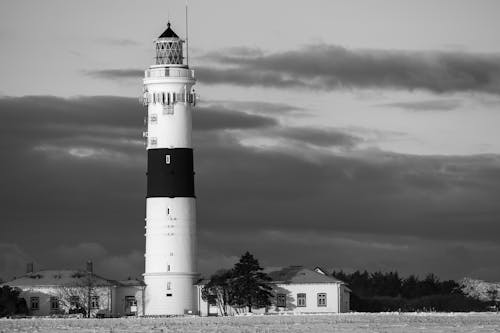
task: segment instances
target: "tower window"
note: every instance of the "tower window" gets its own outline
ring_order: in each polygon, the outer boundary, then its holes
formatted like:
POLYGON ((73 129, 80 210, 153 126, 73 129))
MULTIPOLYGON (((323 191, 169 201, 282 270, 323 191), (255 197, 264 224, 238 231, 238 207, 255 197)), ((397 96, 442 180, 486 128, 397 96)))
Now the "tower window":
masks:
POLYGON ((173 115, 174 113, 174 106, 172 105, 164 105, 163 108, 163 114, 166 115, 173 115))
POLYGON ((151 114, 150 119, 150 123, 152 124, 156 124, 158 119, 157 116, 157 114, 151 114))
POLYGON ((167 290, 171 290, 171 282, 167 282, 167 290))
POLYGON ((170 267, 171 269, 170 265, 167 265, 167 271, 170 271, 171 270, 170 267))
POLYGON ((156 137, 152 137, 150 140, 150 145, 155 146, 157 145, 157 139, 156 137))
POLYGON ((171 158, 170 160, 170 155, 166 155, 165 158, 165 160, 166 164, 170 164, 171 158))

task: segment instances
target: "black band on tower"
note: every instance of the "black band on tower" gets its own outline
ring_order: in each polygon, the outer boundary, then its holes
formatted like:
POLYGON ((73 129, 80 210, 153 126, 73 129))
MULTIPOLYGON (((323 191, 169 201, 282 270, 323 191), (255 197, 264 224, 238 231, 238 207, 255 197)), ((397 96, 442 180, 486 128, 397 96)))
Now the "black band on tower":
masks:
POLYGON ((147 179, 147 197, 195 197, 194 190, 193 150, 189 148, 174 148, 172 149, 148 149, 148 156, 147 179))

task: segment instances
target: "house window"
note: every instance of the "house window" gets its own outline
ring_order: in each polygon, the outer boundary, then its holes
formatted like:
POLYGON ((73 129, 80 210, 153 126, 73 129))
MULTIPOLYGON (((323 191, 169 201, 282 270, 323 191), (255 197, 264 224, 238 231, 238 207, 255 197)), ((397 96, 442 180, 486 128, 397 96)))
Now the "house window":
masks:
POLYGON ((92 296, 91 299, 91 309, 98 309, 99 307, 99 296, 92 296))
POLYGON ((282 294, 278 293, 277 296, 277 301, 276 306, 279 307, 286 307, 286 294, 282 294))
POLYGON ((150 145, 152 146, 156 146, 157 144, 157 139, 156 137, 152 137, 150 140, 150 145))
POLYGON ((171 290, 171 282, 167 282, 167 290, 171 290))
POLYGON ((326 307, 327 305, 327 294, 325 293, 318 293, 317 296, 317 306, 320 307, 326 307))
POLYGON ((170 164, 170 159, 171 161, 170 156, 171 155, 167 155, 166 154, 165 159, 166 164, 170 164))
POLYGON ((39 297, 30 297, 30 306, 31 310, 39 310, 39 301, 40 301, 39 297))
POLYGON ((297 306, 300 307, 306 307, 306 294, 304 293, 298 293, 297 296, 297 306))
POLYGON ((73 308, 78 308, 80 304, 80 301, 78 296, 71 296, 70 299, 70 307, 73 308))
POLYGON ((50 310, 58 310, 59 308, 59 299, 56 297, 50 297, 50 310))

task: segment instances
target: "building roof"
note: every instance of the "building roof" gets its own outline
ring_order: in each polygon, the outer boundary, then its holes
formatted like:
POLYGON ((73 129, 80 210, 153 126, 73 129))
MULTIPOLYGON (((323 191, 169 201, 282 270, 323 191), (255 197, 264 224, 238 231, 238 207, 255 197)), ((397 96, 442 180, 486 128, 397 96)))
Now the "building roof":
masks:
POLYGON ((170 28, 170 22, 167 23, 167 29, 157 38, 179 38, 177 34, 170 28))
POLYGON ((337 283, 344 284, 344 282, 333 277, 323 274, 302 266, 289 266, 281 269, 268 272, 266 273, 270 276, 274 283, 296 284, 313 283, 337 283))
POLYGON ((128 279, 126 280, 120 280, 118 281, 121 285, 126 286, 145 286, 145 284, 143 280, 139 279, 128 279))
MULTIPOLYGON (((331 276, 326 275, 318 272, 314 270, 300 266, 290 266, 285 268, 273 269, 265 269, 264 272, 267 273, 272 280, 272 283, 293 284, 323 283, 334 283, 341 284, 345 286, 344 282, 331 276)), ((208 283, 209 279, 200 279, 194 284, 199 285, 204 285, 208 283)), ((350 288, 345 287, 349 292, 350 288)))
MULTIPOLYGON (((86 271, 78 270, 42 270, 37 272, 29 273, 4 283, 4 284, 12 287, 23 287, 56 286, 80 286, 84 284, 88 273, 86 271)), ((120 282, 104 278, 95 274, 91 274, 93 279, 92 284, 96 286, 116 286, 120 285, 120 282)))

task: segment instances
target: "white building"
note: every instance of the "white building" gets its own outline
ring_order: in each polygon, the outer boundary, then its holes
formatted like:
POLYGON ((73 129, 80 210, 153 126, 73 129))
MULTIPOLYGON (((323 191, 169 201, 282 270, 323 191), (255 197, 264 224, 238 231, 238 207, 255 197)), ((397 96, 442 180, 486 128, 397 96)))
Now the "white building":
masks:
MULTIPOLYGON (((275 296, 272 300, 272 305, 266 309, 256 309, 252 311, 256 313, 293 313, 297 314, 304 313, 334 313, 349 312, 350 308, 350 290, 344 282, 327 275, 319 269, 312 270, 301 266, 291 266, 278 270, 267 272, 272 280, 273 292, 275 296)), ((197 284, 197 299, 200 315, 204 316, 211 315, 220 315, 220 311, 218 307, 214 305, 210 305, 201 298, 201 291, 206 281, 197 284)), ((237 309, 229 308, 229 315, 248 311, 245 309, 237 309)))
POLYGON ((87 271, 77 270, 42 270, 35 272, 31 272, 2 284, 21 289, 20 297, 24 297, 31 315, 40 316, 67 314, 81 307, 86 307, 88 300, 90 301, 91 317, 99 313, 108 316, 144 315, 144 282, 137 280, 129 280, 119 281, 107 279, 87 271))

